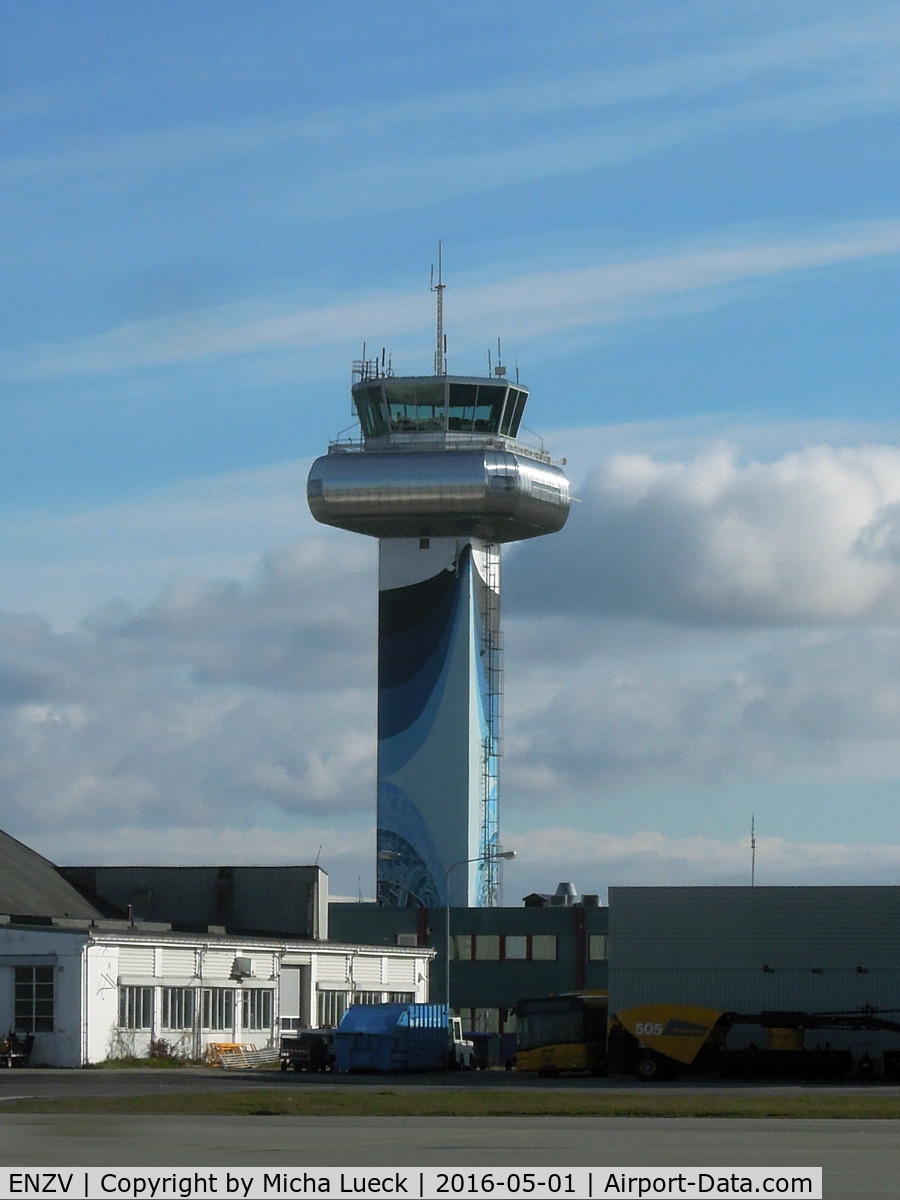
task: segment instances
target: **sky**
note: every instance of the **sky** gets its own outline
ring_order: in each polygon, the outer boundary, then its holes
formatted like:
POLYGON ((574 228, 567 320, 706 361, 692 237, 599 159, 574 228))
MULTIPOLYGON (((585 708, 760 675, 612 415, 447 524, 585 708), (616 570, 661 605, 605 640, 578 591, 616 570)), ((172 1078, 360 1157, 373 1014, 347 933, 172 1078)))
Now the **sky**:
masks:
POLYGON ((322 863, 335 895, 373 894, 376 542, 316 525, 305 507, 305 473, 335 435, 353 433, 349 392, 351 360, 385 347, 396 373, 430 373, 435 339, 430 270, 442 238, 450 372, 481 375, 497 345, 531 391, 524 436, 566 461, 576 500, 562 533, 504 549, 505 727, 500 787, 506 904, 571 879, 579 891, 604 893, 608 885, 750 883, 750 819, 755 820, 757 884, 897 883, 900 872, 900 345, 900 12, 893 0, 682 0, 429 5, 219 0, 122 5, 114 0, 4 0, 0 23, 0 827, 60 863, 322 863))

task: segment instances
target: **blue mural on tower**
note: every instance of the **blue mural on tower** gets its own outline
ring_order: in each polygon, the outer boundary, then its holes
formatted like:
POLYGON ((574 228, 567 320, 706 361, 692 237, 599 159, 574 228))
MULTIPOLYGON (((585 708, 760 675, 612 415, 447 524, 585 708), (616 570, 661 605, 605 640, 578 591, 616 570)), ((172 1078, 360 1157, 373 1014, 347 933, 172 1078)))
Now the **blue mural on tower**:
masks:
POLYGON ((435 907, 447 903, 447 870, 452 863, 484 852, 483 799, 485 709, 497 700, 489 696, 478 644, 484 618, 480 596, 485 587, 474 565, 471 545, 464 542, 451 568, 410 585, 382 590, 379 595, 379 621, 377 901, 382 905, 435 907))

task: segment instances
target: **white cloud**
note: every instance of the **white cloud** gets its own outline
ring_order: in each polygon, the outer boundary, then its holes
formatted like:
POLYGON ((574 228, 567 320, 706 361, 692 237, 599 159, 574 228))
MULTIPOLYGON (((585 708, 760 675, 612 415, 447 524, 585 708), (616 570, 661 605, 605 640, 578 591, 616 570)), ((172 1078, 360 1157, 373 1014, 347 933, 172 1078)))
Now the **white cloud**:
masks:
MULTIPOLYGON (((898 842, 896 806, 858 800, 900 776, 900 495, 900 451, 886 444, 839 448, 820 446, 749 462, 722 448, 690 458, 616 453, 597 467, 564 533, 519 546, 505 561, 506 727, 502 776, 504 837, 523 852, 547 807, 587 854, 578 885, 591 892, 611 881, 725 878, 739 860, 721 848, 752 806, 747 793, 769 798, 768 830, 800 844, 793 786, 831 788, 814 818, 834 850, 778 851, 778 869, 789 882, 792 853, 798 879, 865 878, 867 858, 851 843, 898 842), (709 864, 676 831, 710 838, 709 864), (571 827, 606 830, 611 842, 589 841, 571 827), (626 846, 631 826, 657 832, 626 846)), ((69 518, 35 515, 32 531, 54 544, 80 525, 100 564, 106 544, 108 579, 124 584, 140 568, 142 597, 98 606, 86 620, 56 633, 43 617, 8 614, 0 620, 0 786, 5 828, 55 858, 87 860, 159 857, 161 861, 248 861, 253 847, 282 861, 311 857, 323 841, 341 890, 355 894, 358 876, 370 877, 371 857, 362 853, 374 815, 375 653, 375 566, 372 542, 305 525, 303 540, 285 543, 250 564, 250 546, 269 521, 290 528, 303 465, 288 464, 254 479, 252 473, 181 487, 103 513, 69 518), (182 557, 179 577, 150 586, 162 546, 182 557), (243 571, 204 577, 203 567, 237 551, 243 571), (200 570, 187 570, 192 543, 200 570), (135 546, 149 547, 142 567, 135 546)), ((579 859, 549 840, 526 891, 556 885, 536 872, 569 876, 579 859)), ((888 870, 888 851, 868 858, 875 875, 888 870)))
POLYGON ((318 824, 308 822, 280 831, 252 825, 224 825, 215 828, 177 824, 158 830, 124 825, 108 831, 90 830, 45 831, 31 844, 53 862, 69 865, 99 865, 109 863, 153 865, 212 865, 229 864, 258 865, 305 864, 313 862, 319 854, 324 869, 349 877, 364 861, 367 875, 371 873, 371 862, 374 831, 366 827, 348 829, 326 821, 318 824))
POLYGON ((510 558, 508 574, 516 579, 518 599, 534 611, 602 616, 635 617, 692 624, 767 625, 892 620, 900 618, 900 575, 895 547, 900 544, 900 452, 894 446, 870 446, 851 448, 812 447, 771 461, 742 463, 727 446, 690 462, 660 461, 638 454, 612 456, 588 477, 564 532, 510 558))
MULTIPOLYGON (((504 884, 507 902, 530 891, 553 891, 560 880, 573 881, 578 891, 604 894, 609 886, 644 885, 730 885, 750 883, 751 859, 749 836, 731 841, 706 837, 667 837, 655 831, 639 831, 622 838, 563 827, 534 827, 505 838, 504 844, 517 849, 520 859, 506 870, 504 884)), ((900 846, 895 845, 789 841, 778 837, 757 837, 755 882, 759 885, 895 883, 900 864, 900 846)))
MULTIPOLYGON (((592 812, 598 823, 621 811, 636 788, 722 796, 711 819, 727 826, 738 803, 729 793, 739 783, 768 789, 804 779, 847 789, 832 818, 846 837, 854 788, 900 775, 900 453, 895 446, 871 445, 852 448, 812 447, 765 462, 742 462, 727 448, 684 461, 614 454, 589 477, 563 534, 518 546, 503 567, 507 661, 505 795, 522 813, 551 802, 561 813, 592 812)), ((883 811, 882 829, 894 830, 897 816, 892 805, 883 811)), ((702 804, 678 801, 696 825, 702 804)), ((783 819, 796 823, 800 815, 786 808, 783 819)))
POLYGON ((352 553, 343 557, 314 542, 269 552, 251 582, 199 581, 170 586, 136 615, 123 605, 111 605, 71 632, 56 635, 42 619, 9 616, 0 623, 0 767, 6 828, 46 834, 62 822, 72 833, 132 826, 156 829, 192 825, 212 829, 262 821, 268 824, 343 813, 370 814, 374 764, 374 641, 369 635, 374 600, 367 562, 352 553), (323 593, 341 600, 323 604, 323 593))
MULTIPOLYGON (((593 824, 621 830, 639 813, 654 811, 661 828, 728 830, 741 812, 764 803, 775 807, 770 819, 781 832, 803 826, 804 812, 828 813, 837 837, 850 838, 859 799, 874 784, 900 778, 900 638, 896 629, 768 630, 751 633, 702 629, 654 629, 635 622, 528 622, 507 621, 506 723, 503 786, 506 812, 518 822, 550 805, 566 821, 583 818, 593 824), (816 800, 796 799, 805 787, 821 794, 816 800)), ((881 800, 866 812, 884 838, 896 836, 900 807, 881 800)))
POLYGON ((331 556, 360 564, 375 564, 375 543, 317 526, 307 510, 305 492, 308 458, 259 468, 181 482, 98 507, 79 509, 8 509, 0 518, 0 538, 4 547, 3 573, 0 582, 0 611, 37 611, 49 618, 57 629, 71 629, 91 610, 108 605, 114 598, 142 610, 163 587, 177 586, 184 580, 221 578, 238 582, 249 581, 258 564, 261 546, 312 538, 333 548, 331 556))

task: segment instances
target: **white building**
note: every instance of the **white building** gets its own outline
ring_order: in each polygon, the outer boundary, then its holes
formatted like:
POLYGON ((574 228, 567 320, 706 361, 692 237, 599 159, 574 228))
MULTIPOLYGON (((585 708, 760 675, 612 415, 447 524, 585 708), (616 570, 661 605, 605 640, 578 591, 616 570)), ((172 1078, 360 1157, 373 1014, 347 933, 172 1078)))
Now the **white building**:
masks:
MULTIPOLYGON (((35 1036, 31 1063, 73 1068, 129 1055, 147 1056, 153 1042, 163 1042, 176 1054, 200 1059, 211 1042, 244 1042, 262 1048, 276 1045, 281 1032, 304 1027, 334 1027, 351 1003, 422 1002, 428 1000, 428 975, 434 951, 424 947, 379 946, 332 943, 315 936, 262 935, 228 932, 221 926, 208 926, 205 932, 176 932, 168 923, 106 918, 94 902, 66 881, 54 865, 0 831, 0 1035, 11 1029, 21 1037, 35 1036)), ((322 931, 321 912, 327 913, 327 879, 315 871, 315 904, 304 905, 312 935, 322 931)), ((252 867, 234 869, 258 890, 252 867)), ((187 882, 204 881, 204 868, 187 882)))
POLYGON ((428 969, 433 952, 423 948, 377 947, 213 935, 203 936, 121 926, 119 922, 68 921, 46 926, 7 925, 0 928, 0 1028, 35 1037, 31 1063, 73 1068, 117 1057, 149 1054, 151 1042, 164 1042, 175 1053, 192 1058, 203 1057, 210 1042, 244 1042, 260 1048, 276 1045, 280 1032, 303 1027, 334 1027, 350 1003, 417 1002, 427 1001, 428 969))

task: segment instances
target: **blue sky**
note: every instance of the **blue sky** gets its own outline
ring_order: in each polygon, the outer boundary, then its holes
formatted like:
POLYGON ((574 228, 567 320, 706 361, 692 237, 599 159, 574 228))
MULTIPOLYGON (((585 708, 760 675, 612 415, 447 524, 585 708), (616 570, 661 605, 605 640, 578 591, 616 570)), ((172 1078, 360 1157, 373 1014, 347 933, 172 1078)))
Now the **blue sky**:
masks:
POLYGON ((397 371, 429 371, 434 334, 428 271, 443 238, 450 370, 481 373, 497 337, 533 393, 525 420, 569 466, 579 499, 565 533, 507 554, 504 599, 508 658, 502 828, 522 857, 507 873, 508 899, 573 873, 586 892, 614 883, 735 881, 747 875, 749 814, 756 812, 761 882, 893 881, 900 861, 900 454, 897 450, 900 18, 894 3, 461 3, 442 9, 411 3, 7 3, 0 13, 0 397, 0 738, 5 829, 61 861, 289 861, 321 855, 337 892, 372 889, 375 545, 314 526, 302 500, 307 464, 349 420, 349 365, 363 345, 388 348, 397 371))

